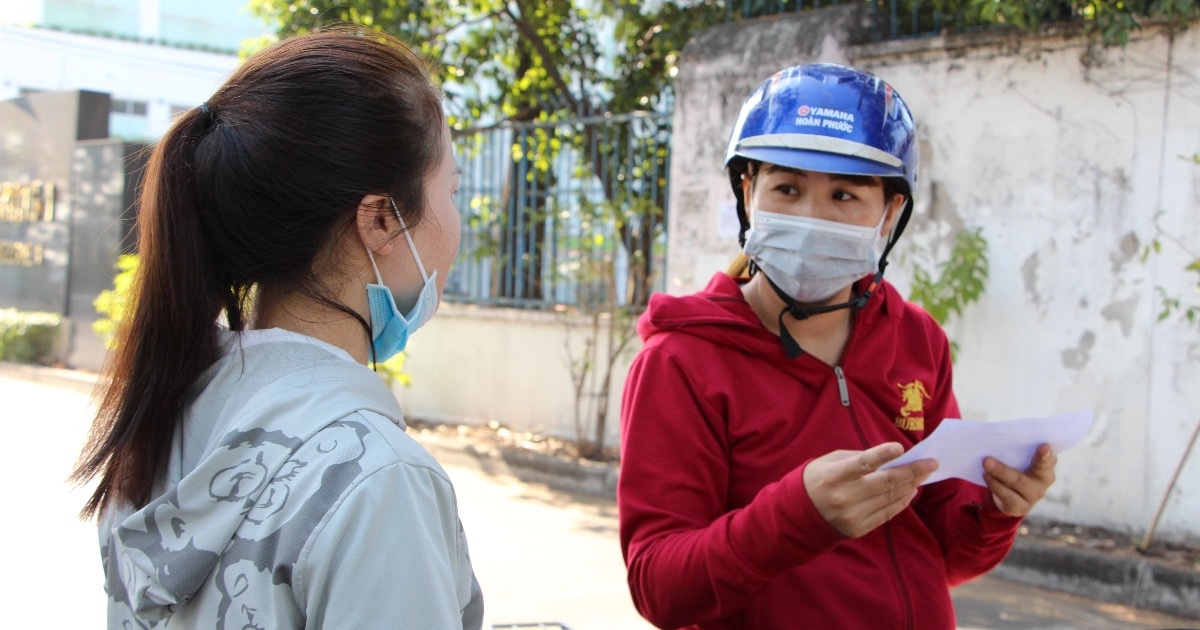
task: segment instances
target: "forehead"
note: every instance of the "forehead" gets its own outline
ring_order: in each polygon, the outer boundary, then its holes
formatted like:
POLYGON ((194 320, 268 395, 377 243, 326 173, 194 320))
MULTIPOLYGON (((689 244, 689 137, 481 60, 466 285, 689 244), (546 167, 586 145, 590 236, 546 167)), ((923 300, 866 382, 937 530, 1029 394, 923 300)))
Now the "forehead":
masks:
POLYGON ((825 173, 800 169, 764 162, 761 167, 761 172, 765 174, 776 174, 803 177, 815 177, 822 178, 826 177, 833 181, 841 182, 858 186, 882 186, 882 178, 877 176, 825 173))

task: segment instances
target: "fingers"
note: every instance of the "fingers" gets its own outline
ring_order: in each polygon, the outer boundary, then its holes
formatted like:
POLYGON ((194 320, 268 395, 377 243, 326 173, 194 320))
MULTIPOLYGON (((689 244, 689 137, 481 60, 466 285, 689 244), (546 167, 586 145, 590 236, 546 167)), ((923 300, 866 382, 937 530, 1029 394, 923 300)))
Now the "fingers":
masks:
POLYGON ((863 498, 851 504, 838 504, 839 510, 831 514, 832 518, 827 518, 832 525, 848 537, 856 538, 866 534, 887 522, 902 512, 915 498, 920 490, 914 486, 895 486, 887 488, 884 492, 863 498))
POLYGON ((890 487, 915 488, 923 483, 938 467, 938 462, 933 459, 924 459, 876 473, 882 478, 883 483, 890 487))
POLYGON ((1044 497, 1048 489, 1056 480, 1055 471, 1057 457, 1048 445, 1044 444, 1038 447, 1028 469, 1023 473, 1014 468, 1005 465, 994 458, 989 457, 984 460, 984 479, 992 493, 995 504, 1002 511, 1011 515, 1022 516, 1028 514, 1034 505, 1044 497))
POLYGON ((835 452, 842 456, 836 459, 839 463, 836 474, 842 481, 848 481, 862 477, 876 471, 881 466, 895 459, 904 453, 903 447, 899 443, 888 442, 857 453, 844 451, 835 452))
POLYGON ((843 450, 837 450, 826 454, 819 459, 827 461, 839 461, 849 459, 860 455, 863 451, 843 450))
POLYGON ((865 529, 864 534, 882 525, 898 515, 914 500, 919 492, 917 488, 914 488, 905 494, 883 504, 879 508, 872 512, 864 519, 863 524, 865 529))
POLYGON ((810 462, 805 471, 804 481, 810 497, 822 516, 843 534, 849 537, 857 537, 865 534, 899 514, 917 496, 917 487, 938 467, 934 460, 922 460, 882 471, 878 467, 898 456, 899 444, 894 444, 859 452, 831 454, 810 462))
POLYGON ((994 503, 1000 511, 1013 516, 1025 516, 1032 508, 1033 504, 1011 487, 989 473, 984 473, 984 480, 992 494, 994 503))
POLYGON ((1027 472, 1029 475, 1042 480, 1048 480, 1047 485, 1053 484, 1055 477, 1055 469, 1057 462, 1057 456, 1048 444, 1042 444, 1038 448, 1027 472))

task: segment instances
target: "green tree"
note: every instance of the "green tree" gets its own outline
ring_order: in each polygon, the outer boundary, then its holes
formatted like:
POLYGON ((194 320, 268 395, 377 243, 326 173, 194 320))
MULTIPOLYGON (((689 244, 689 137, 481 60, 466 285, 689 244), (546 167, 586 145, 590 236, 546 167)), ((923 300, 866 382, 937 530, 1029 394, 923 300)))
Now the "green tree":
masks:
MULTIPOLYGON (((569 0, 458 0, 425 2, 416 0, 251 0, 251 11, 275 25, 277 38, 302 33, 328 22, 350 22, 383 30, 405 39, 442 65, 452 127, 458 130, 486 125, 601 117, 640 111, 669 111, 673 103, 671 85, 681 49, 693 35, 726 19, 725 3, 669 1, 649 4, 627 0, 580 2, 569 0)), ((514 139, 506 194, 521 194, 517 213, 494 213, 499 224, 496 253, 506 277, 523 276, 527 293, 500 297, 541 299, 544 235, 541 225, 549 214, 546 191, 554 185, 553 158, 562 148, 562 140, 534 131, 514 139), (504 248, 506 244, 520 242, 523 246, 504 248)), ((628 149, 627 127, 607 134, 603 125, 588 125, 567 140, 586 159, 609 201, 613 201, 647 156, 628 149)), ((628 223, 620 241, 627 243, 647 243, 651 237, 648 224, 628 223)), ((665 180, 651 191, 656 207, 666 207, 665 180)), ((635 278, 654 277, 648 258, 635 278)), ((636 299, 643 304, 649 293, 649 285, 638 287, 636 299)), ((665 166, 666 147, 650 158, 665 166)), ((508 199, 494 200, 498 208, 514 207, 508 199)))
MULTIPOLYGON (((987 241, 980 228, 959 230, 954 236, 949 258, 934 265, 931 253, 926 249, 915 247, 901 257, 902 264, 911 265, 913 273, 910 300, 922 306, 943 327, 951 317, 961 317, 966 306, 979 300, 985 291, 989 272, 989 262, 987 256, 987 241)), ((951 354, 957 354, 958 344, 951 340, 951 354)))
MULTIPOLYGON (((913 265, 911 301, 921 304, 940 325, 945 325, 951 316, 961 316, 963 309, 980 298, 984 291, 989 272, 989 264, 986 255, 987 243, 980 228, 960 230, 955 234, 949 258, 937 265, 937 276, 927 268, 928 263, 913 265)), ((917 248, 914 252, 914 258, 928 258, 928 253, 917 248)))
POLYGON ((129 302, 129 293, 138 268, 139 258, 137 254, 125 254, 119 256, 116 263, 116 272, 113 288, 102 291, 93 302, 94 308, 101 317, 92 324, 93 332, 101 337, 106 347, 110 349, 114 347, 117 328, 132 305, 129 302))
POLYGON ((571 263, 556 273, 572 280, 578 294, 573 305, 562 310, 566 333, 565 341, 575 401, 575 431, 581 457, 603 459, 613 372, 637 337, 636 323, 645 306, 635 300, 640 284, 630 277, 623 283, 616 277, 618 247, 630 251, 630 269, 638 269, 640 260, 658 255, 662 234, 661 209, 648 200, 621 194, 615 202, 607 201, 596 203, 581 198, 580 222, 577 231, 561 233, 559 247, 571 253, 571 263), (630 222, 644 222, 653 226, 651 239, 647 242, 621 245, 612 237, 622 232, 622 225, 630 222), (572 330, 584 329, 583 350, 576 352, 571 347, 572 330), (580 319, 589 322, 586 327, 577 326, 580 319))

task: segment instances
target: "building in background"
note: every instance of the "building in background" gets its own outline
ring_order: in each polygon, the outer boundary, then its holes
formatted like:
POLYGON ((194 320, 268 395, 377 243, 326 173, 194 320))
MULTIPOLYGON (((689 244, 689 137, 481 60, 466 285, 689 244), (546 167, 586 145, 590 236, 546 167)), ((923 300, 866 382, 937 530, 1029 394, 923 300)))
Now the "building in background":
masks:
POLYGON ((264 36, 268 27, 245 12, 245 0, 5 0, 0 18, 0 308, 53 313, 64 317, 55 359, 73 367, 100 369, 106 350, 91 326, 98 316, 92 302, 101 291, 110 287, 118 254, 129 251, 134 240, 134 199, 147 154, 140 149, 162 136, 176 115, 195 107, 208 98, 238 64, 242 42, 264 36))
POLYGON ((128 141, 150 141, 162 136, 175 115, 204 101, 236 66, 242 43, 268 33, 268 26, 248 13, 245 0, 8 0, 0 17, 0 100, 45 91, 85 90, 111 94, 110 135, 128 141))

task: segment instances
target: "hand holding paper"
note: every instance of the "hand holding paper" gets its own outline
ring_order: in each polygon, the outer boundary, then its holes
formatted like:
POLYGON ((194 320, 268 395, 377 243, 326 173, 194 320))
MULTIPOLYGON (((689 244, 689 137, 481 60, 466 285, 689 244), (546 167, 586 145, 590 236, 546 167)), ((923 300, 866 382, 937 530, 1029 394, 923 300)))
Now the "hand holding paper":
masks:
POLYGON ((887 469, 922 459, 936 459, 940 466, 922 485, 956 477, 985 487, 982 462, 985 457, 991 456, 1011 467, 1023 470, 1028 466, 1038 446, 1043 443, 1049 443, 1055 453, 1061 453, 1078 443, 1091 427, 1093 416, 1090 409, 1056 416, 991 422, 950 419, 943 420, 935 431, 898 458, 880 468, 887 469))

